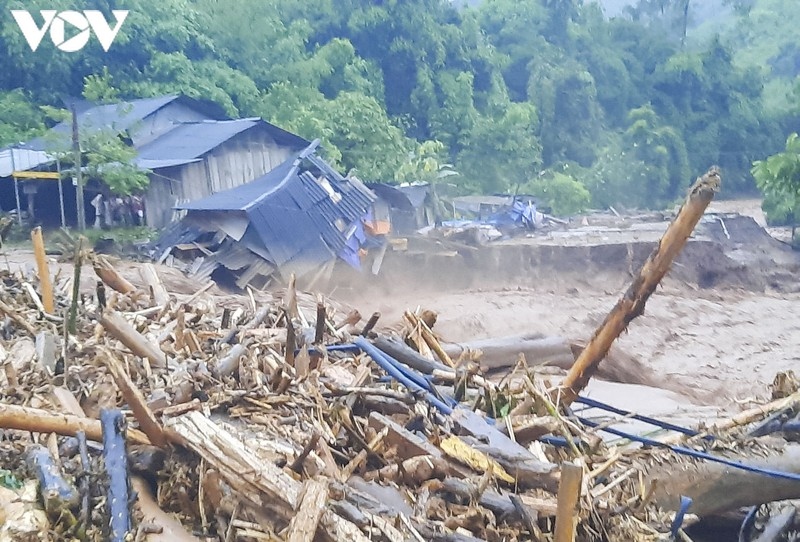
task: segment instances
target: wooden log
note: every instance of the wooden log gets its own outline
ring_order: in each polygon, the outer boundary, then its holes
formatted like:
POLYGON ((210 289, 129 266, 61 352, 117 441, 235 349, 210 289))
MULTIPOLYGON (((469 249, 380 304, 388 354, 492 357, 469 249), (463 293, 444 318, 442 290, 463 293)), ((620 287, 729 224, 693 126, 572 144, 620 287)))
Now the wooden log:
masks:
POLYGON ((130 510, 130 484, 126 448, 125 422, 122 413, 118 410, 102 410, 100 414, 103 434, 103 454, 104 465, 108 480, 107 497, 109 516, 109 541, 114 542, 125 542, 132 525, 132 520, 130 510))
POLYGON ((31 232, 32 243, 37 266, 39 280, 42 293, 42 302, 46 313, 53 315, 55 311, 53 287, 48 264, 41 227, 36 227, 31 232))
POLYGON ((326 509, 329 491, 329 483, 325 478, 306 481, 301 492, 300 503, 295 515, 290 522, 286 538, 287 542, 313 542, 318 525, 326 509))
POLYGON ((166 446, 167 440, 162 427, 148 406, 144 397, 128 375, 119 359, 108 350, 102 350, 101 357, 129 406, 141 429, 155 446, 162 447, 166 446))
POLYGON ((451 343, 443 345, 444 350, 453 358, 480 352, 479 363, 484 372, 513 368, 519 358, 520 354, 524 355, 529 366, 548 364, 556 366, 567 370, 572 367, 575 359, 568 341, 562 337, 552 336, 544 336, 540 334, 524 335, 478 340, 455 344, 451 343))
MULTIPOLYGON (((800 498, 800 481, 767 476, 712 462, 687 462, 683 460, 660 464, 650 472, 646 484, 657 483, 654 500, 663 509, 677 510, 681 495, 693 498, 691 512, 701 517, 716 515, 729 511, 776 501, 800 498)), ((783 448, 764 457, 731 457, 743 464, 791 473, 800 474, 800 444, 787 444, 783 448)))
POLYGON ((107 311, 100 317, 100 323, 110 334, 121 342, 134 354, 142 358, 148 359, 152 366, 158 368, 164 368, 167 364, 167 360, 166 356, 159 348, 144 337, 129 323, 121 316, 111 311, 107 311))
MULTIPOLYGON (((73 266, 72 293, 67 329, 69 333, 75 335, 77 332, 77 314, 80 291, 80 284, 83 261, 83 245, 84 237, 80 235, 76 248, 73 266)), ((105 299, 100 305, 102 311, 105 307, 105 299)), ((99 299, 99 291, 98 296, 99 299)))
MULTIPOLYGON (((102 430, 100 422, 101 421, 64 414, 56 414, 40 409, 0 403, 0 428, 26 431, 38 433, 54 433, 64 436, 75 436, 80 431, 84 431, 88 439, 98 442, 102 442, 102 430)), ((130 430, 128 435, 131 441, 140 444, 151 444, 146 435, 140 431, 130 430)))
POLYGON ((489 425, 478 413, 462 408, 456 408, 450 416, 454 423, 458 425, 463 432, 473 437, 470 444, 498 462, 522 487, 541 488, 554 492, 558 484, 558 470, 555 464, 538 460, 528 449, 513 441, 494 427, 489 425))
POLYGON ((169 294, 162 282, 155 267, 152 263, 145 263, 140 269, 140 274, 144 282, 152 293, 153 301, 156 306, 164 307, 168 305, 170 300, 169 294))
POLYGON ((216 363, 212 369, 212 373, 217 378, 231 375, 239 369, 240 362, 242 357, 248 353, 249 341, 245 341, 245 342, 234 345, 227 354, 216 363))
POLYGON ((628 289, 597 330, 570 370, 566 378, 555 392, 556 404, 569 405, 586 386, 607 354, 613 343, 635 318, 643 314, 646 302, 670 268, 721 185, 721 177, 718 168, 712 167, 709 171, 695 182, 674 221, 670 224, 659 243, 646 261, 628 289))
POLYGON ((554 537, 554 542, 574 542, 578 520, 578 507, 581 490, 583 471, 583 466, 565 462, 562 466, 558 494, 556 521, 554 537))
POLYGON ((95 256, 93 264, 94 270, 97 275, 107 286, 120 293, 126 295, 135 292, 136 288, 115 269, 106 259, 101 256, 95 256))
MULTIPOLYGON (((275 465, 261 460, 244 446, 242 442, 198 412, 191 412, 180 417, 169 420, 168 427, 174 430, 183 440, 184 445, 195 452, 220 473, 222 477, 231 488, 238 493, 239 498, 266 512, 271 512, 276 520, 290 521, 299 504, 300 484, 275 465)), ((368 538, 362 534, 359 528, 328 509, 322 516, 320 524, 326 538, 333 541, 344 540, 351 540, 355 542, 368 542, 368 538)))

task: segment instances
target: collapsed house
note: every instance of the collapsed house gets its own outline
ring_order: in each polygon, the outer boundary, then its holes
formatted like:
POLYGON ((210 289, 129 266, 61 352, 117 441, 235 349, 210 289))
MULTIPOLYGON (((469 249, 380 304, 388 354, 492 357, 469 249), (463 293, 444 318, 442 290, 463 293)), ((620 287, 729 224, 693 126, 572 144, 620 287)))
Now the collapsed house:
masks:
POLYGON ((186 262, 186 272, 200 279, 211 278, 220 283, 242 289, 249 285, 262 289, 273 281, 286 282, 293 273, 297 278, 306 277, 313 284, 331 274, 337 261, 342 261, 359 270, 364 250, 384 245, 383 237, 369 235, 363 226, 371 220, 371 207, 377 197, 357 178, 345 178, 315 153, 320 142, 316 139, 309 146, 266 174, 246 184, 176 207, 187 215, 166 231, 152 249, 159 260, 179 267, 181 262, 186 262))

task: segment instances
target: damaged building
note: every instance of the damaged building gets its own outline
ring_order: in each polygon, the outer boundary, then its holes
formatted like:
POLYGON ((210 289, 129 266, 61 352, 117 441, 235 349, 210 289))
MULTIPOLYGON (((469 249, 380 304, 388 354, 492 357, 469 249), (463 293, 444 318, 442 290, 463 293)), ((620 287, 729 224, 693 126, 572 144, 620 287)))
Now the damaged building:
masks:
MULTIPOLYGON (((258 118, 231 119, 217 104, 180 95, 170 95, 108 104, 73 101, 81 138, 102 132, 117 136, 136 151, 135 165, 148 173, 149 185, 143 194, 145 224, 153 228, 163 228, 178 218, 175 213, 176 206, 250 181, 268 172, 308 145, 309 141, 258 118)), ((59 168, 56 156, 71 147, 72 122, 67 120, 55 126, 44 136, 0 151, 0 200, 4 211, 23 210, 35 221, 55 224, 60 214, 65 224, 77 223, 76 185, 67 174, 55 175, 59 168)), ((108 194, 107 188, 97 179, 85 179, 84 201, 86 224, 95 221, 95 210, 90 202, 99 193, 108 194)))
POLYGON ((374 193, 356 178, 345 178, 316 154, 319 144, 317 140, 268 173, 245 184, 176 207, 187 215, 166 232, 153 248, 155 257, 176 266, 184 266, 190 275, 203 279, 211 278, 218 283, 241 289, 249 285, 256 288, 287 281, 292 274, 312 285, 329 277, 338 260, 359 270, 365 249, 383 246, 385 239, 368 235, 364 226, 371 221, 371 208, 376 199, 374 193))

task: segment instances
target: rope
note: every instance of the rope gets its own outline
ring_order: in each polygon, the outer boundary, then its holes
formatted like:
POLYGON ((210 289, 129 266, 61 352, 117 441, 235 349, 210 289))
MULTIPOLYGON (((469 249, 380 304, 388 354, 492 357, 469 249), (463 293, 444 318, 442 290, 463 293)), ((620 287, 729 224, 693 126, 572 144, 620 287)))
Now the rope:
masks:
MULTIPOLYGON (((631 434, 615 429, 608 427, 604 427, 599 430, 650 446, 667 448, 675 453, 699 459, 718 463, 749 472, 787 480, 800 481, 800 474, 743 464, 744 463, 712 455, 705 452, 679 446, 671 445, 645 437, 631 434)), ((598 427, 600 424, 584 418, 578 418, 583 424, 592 427, 598 427)))
POLYGON ((617 408, 595 400, 584 397, 578 397, 575 402, 623 416, 650 424, 659 427, 681 433, 690 436, 695 436, 700 434, 696 431, 646 416, 637 414, 617 408))

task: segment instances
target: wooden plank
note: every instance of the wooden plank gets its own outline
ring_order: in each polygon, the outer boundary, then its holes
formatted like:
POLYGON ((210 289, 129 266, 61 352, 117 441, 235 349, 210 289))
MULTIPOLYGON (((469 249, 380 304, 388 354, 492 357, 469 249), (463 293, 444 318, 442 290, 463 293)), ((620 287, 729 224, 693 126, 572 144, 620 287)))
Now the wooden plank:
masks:
POLYGON ((132 353, 140 357, 148 359, 154 367, 162 368, 166 367, 167 361, 166 355, 155 345, 143 336, 129 323, 122 316, 107 310, 102 316, 99 323, 114 337, 124 344, 132 353))
POLYGON ((41 227, 36 227, 31 231, 31 235, 42 294, 42 303, 47 314, 54 314, 54 298, 53 287, 48 264, 41 227))
POLYGON ((59 180, 61 175, 57 172, 48 172, 26 171, 12 171, 12 177, 18 179, 52 180, 59 180))
POLYGON ((313 542, 318 525, 326 509, 329 492, 329 480, 323 479, 306 480, 303 487, 300 504, 296 513, 290 523, 286 537, 287 542, 313 542))
MULTIPOLYGON (((294 516, 300 502, 300 484, 281 469, 272 463, 262 461, 237 438, 198 412, 191 412, 179 417, 171 419, 167 424, 168 429, 174 430, 184 441, 185 446, 201 456, 208 464, 216 469, 229 485, 243 500, 288 521, 294 516)), ((327 509, 320 520, 322 529, 330 540, 346 540, 356 542, 369 542, 368 538, 363 534, 357 526, 327 509)))
POLYGON ((572 463, 563 463, 561 470, 561 476, 558 493, 555 531, 554 542, 574 542, 578 519, 578 508, 583 472, 583 467, 572 463))

